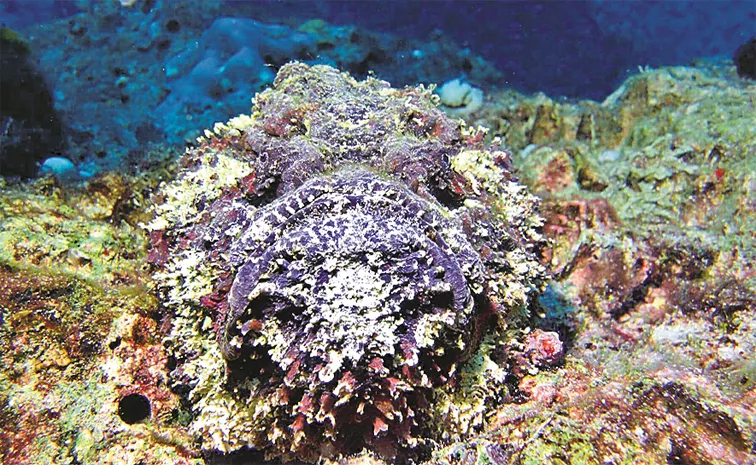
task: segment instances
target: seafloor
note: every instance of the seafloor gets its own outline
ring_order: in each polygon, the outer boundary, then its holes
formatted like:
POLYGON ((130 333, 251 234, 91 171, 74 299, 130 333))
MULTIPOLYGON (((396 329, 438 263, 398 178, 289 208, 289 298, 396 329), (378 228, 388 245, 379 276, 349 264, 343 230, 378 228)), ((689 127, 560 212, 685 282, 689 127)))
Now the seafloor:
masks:
MULTIPOLYGON (((514 92, 484 89, 482 103, 469 110, 440 106, 471 126, 490 127, 487 138, 502 137, 521 182, 542 199, 543 233, 549 239, 539 258, 551 276, 536 311, 516 331, 509 360, 509 396, 486 409, 484 426, 456 440, 440 441, 423 460, 428 464, 756 464, 756 272, 756 83, 738 77, 730 62, 704 61, 693 66, 645 69, 627 80, 605 102, 560 102, 541 94, 526 96, 514 92), (564 358, 544 364, 524 344, 529 334, 556 332, 564 347, 564 358)), ((193 413, 182 393, 174 390, 169 374, 176 367, 165 341, 171 323, 152 277, 149 234, 143 227, 152 220, 151 198, 180 168, 156 144, 153 156, 133 174, 105 173, 74 185, 47 177, 24 183, 0 183, 0 461, 4 464, 140 464, 265 463, 257 453, 220 454, 203 450, 201 441, 189 433, 193 413), (149 402, 146 422, 138 415, 142 398, 149 402)), ((346 464, 385 463, 373 453, 334 460, 346 464)))

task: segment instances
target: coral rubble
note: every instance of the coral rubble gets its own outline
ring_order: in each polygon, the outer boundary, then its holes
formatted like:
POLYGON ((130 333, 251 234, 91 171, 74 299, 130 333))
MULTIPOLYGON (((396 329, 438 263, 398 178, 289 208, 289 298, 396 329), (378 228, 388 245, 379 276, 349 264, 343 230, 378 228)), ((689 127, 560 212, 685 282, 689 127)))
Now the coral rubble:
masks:
POLYGON ((155 263, 163 266, 156 276, 175 315, 169 340, 178 363, 174 381, 185 386, 196 417, 190 428, 203 436, 204 447, 228 451, 251 444, 273 456, 311 460, 359 451, 366 446, 389 458, 418 455, 412 450, 444 435, 468 433, 481 424, 480 411, 459 412, 451 398, 464 395, 469 383, 487 387, 493 400, 497 390, 491 372, 504 372, 488 355, 502 344, 506 320, 524 315, 541 287, 543 269, 537 260, 540 238, 536 201, 510 174, 506 152, 482 144, 483 133, 451 121, 435 106, 433 94, 422 88, 395 89, 376 79, 358 82, 332 68, 294 63, 282 67, 272 88, 256 96, 252 113, 219 125, 183 157, 180 177, 158 194, 157 217, 150 225, 155 263))

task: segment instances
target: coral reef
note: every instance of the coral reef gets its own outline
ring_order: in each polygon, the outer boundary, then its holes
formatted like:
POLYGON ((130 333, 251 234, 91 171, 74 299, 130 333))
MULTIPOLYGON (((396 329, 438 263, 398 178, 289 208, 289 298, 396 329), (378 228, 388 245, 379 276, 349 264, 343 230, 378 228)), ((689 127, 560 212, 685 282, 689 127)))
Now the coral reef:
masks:
POLYGON ((160 125, 172 133, 186 128, 186 116, 202 114, 208 108, 212 108, 221 100, 244 102, 262 85, 270 85, 275 75, 275 69, 290 60, 315 55, 315 37, 282 25, 267 25, 248 18, 217 18, 199 39, 188 44, 187 48, 168 60, 165 67, 169 93, 156 109, 157 114, 162 115, 160 125))
POLYGON ((683 67, 647 70, 631 78, 604 102, 558 103, 542 95, 524 98, 507 91, 491 97, 470 124, 487 124, 506 139, 522 181, 543 197, 544 234, 551 239, 542 259, 556 277, 545 294, 537 327, 559 333, 566 349, 563 366, 534 371, 533 334, 527 337, 517 365, 523 367, 518 386, 521 404, 503 407, 480 439, 453 445, 436 453, 433 463, 594 463, 634 461, 640 463, 755 463, 754 356, 753 327, 756 307, 754 159, 756 140, 753 124, 755 85, 737 78, 734 67, 709 64, 693 68, 683 67))
POLYGON ((491 372, 504 372, 488 355, 503 345, 506 321, 523 316, 541 287, 543 269, 535 257, 540 243, 535 199, 510 176, 506 152, 482 144, 483 133, 458 125, 435 108, 433 95, 422 87, 397 90, 374 78, 360 83, 330 67, 291 63, 281 69, 272 88, 256 96, 252 113, 219 125, 182 158, 183 173, 158 196, 157 217, 149 226, 153 240, 153 262, 163 266, 157 277, 166 299, 175 313, 169 339, 178 364, 173 380, 186 388, 196 416, 190 428, 203 436, 204 447, 228 451, 250 444, 273 455, 312 461, 360 451, 366 445, 387 459, 419 454, 411 450, 445 434, 465 434, 481 423, 481 411, 458 412, 453 397, 465 395, 470 383, 488 387, 492 399, 497 390, 491 372))
POLYGON ((216 126, 182 158, 179 167, 154 166, 141 177, 98 176, 70 186, 50 177, 30 183, 0 183, 0 461, 4 464, 269 464, 254 447, 274 456, 344 464, 567 464, 756 464, 756 273, 754 266, 756 139, 753 123, 754 81, 739 78, 732 62, 707 64, 642 71, 604 102, 568 102, 487 89, 483 105, 464 126, 443 117, 427 89, 394 89, 373 78, 360 83, 329 69, 298 64, 285 67, 273 89, 259 94, 253 112, 216 126), (521 183, 541 197, 542 227, 531 195, 511 177, 514 165, 521 183), (554 276, 537 301, 544 268, 554 276), (392 333, 413 343, 391 347, 392 333), (479 123, 491 127, 490 133, 469 129, 479 123), (342 443, 352 433, 355 446, 342 443), (327 391, 346 399, 341 405, 327 391))

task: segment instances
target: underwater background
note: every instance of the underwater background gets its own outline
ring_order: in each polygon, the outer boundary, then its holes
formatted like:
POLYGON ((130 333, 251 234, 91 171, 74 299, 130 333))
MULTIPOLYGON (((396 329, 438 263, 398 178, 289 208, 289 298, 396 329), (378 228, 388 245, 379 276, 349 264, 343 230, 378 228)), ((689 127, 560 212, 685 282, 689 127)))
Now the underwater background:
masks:
POLYGON ((0 464, 260 464, 265 463, 416 464, 756 464, 756 3, 752 1, 326 1, 0 0, 0 464))

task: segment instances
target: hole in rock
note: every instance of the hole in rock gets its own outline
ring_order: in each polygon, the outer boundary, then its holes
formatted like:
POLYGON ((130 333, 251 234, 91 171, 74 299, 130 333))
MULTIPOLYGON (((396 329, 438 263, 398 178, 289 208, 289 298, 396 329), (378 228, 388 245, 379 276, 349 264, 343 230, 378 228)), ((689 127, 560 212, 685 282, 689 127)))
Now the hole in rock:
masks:
POLYGON ((143 395, 134 393, 125 396, 119 400, 118 410, 118 414, 122 421, 128 424, 132 424, 144 421, 150 417, 151 413, 151 405, 149 399, 143 395))

